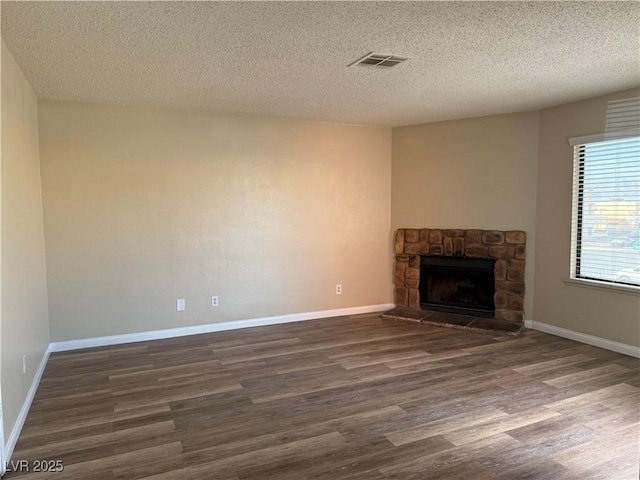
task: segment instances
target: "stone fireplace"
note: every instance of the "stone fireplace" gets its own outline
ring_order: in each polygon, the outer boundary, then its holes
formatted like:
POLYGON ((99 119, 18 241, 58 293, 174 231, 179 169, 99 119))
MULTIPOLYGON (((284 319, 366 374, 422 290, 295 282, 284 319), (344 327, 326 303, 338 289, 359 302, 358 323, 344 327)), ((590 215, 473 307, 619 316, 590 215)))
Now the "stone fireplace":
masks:
MULTIPOLYGON (((421 270, 424 265, 444 263, 432 260, 436 258, 485 259, 493 262, 493 289, 485 290, 493 294, 491 309, 485 308, 487 312, 493 311, 495 318, 512 322, 522 323, 524 316, 524 299, 525 285, 524 281, 526 254, 526 233, 522 231, 479 230, 474 229, 397 229, 395 240, 396 263, 395 268, 395 302, 397 306, 415 309, 428 308, 439 303, 440 298, 421 299, 421 292, 424 297, 427 291, 421 282, 429 281, 421 270)), ((458 296, 464 296, 467 283, 473 275, 469 272, 455 287, 458 296)), ((452 286, 446 287, 453 281, 447 280, 438 290, 449 288, 453 293, 452 286)), ((477 297, 485 297, 490 293, 479 293, 477 297)), ((468 302, 482 303, 469 297, 468 302)), ((468 311, 476 316, 478 312, 468 311)), ((448 298, 456 295, 448 293, 448 298)))

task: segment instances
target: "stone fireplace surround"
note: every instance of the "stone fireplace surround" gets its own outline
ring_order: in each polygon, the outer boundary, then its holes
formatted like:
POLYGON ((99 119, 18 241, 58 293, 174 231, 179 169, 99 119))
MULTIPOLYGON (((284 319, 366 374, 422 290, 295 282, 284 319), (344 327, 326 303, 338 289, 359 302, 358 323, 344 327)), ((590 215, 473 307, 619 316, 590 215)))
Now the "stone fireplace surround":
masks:
POLYGON ((496 260, 494 269, 495 289, 494 301, 495 305, 495 318, 522 324, 524 316, 524 301, 525 285, 524 281, 526 254, 526 233, 518 230, 507 231, 470 229, 435 229, 427 228, 415 229, 403 228, 396 231, 395 240, 396 263, 395 268, 395 302, 397 306, 420 310, 419 282, 420 278, 420 256, 432 256, 486 258, 496 260))

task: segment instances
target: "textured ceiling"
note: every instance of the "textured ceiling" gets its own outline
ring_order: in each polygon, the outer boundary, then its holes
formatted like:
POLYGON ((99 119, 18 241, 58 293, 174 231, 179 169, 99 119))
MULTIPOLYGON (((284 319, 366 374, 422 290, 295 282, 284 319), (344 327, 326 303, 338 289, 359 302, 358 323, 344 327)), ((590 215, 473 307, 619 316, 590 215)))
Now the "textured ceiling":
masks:
POLYGON ((101 103, 183 107, 368 125, 394 126, 541 108, 640 85, 640 2, 173 2, 2 2, 2 37, 39 97, 101 103), (409 57, 408 61, 389 70, 346 66, 371 51, 409 57))

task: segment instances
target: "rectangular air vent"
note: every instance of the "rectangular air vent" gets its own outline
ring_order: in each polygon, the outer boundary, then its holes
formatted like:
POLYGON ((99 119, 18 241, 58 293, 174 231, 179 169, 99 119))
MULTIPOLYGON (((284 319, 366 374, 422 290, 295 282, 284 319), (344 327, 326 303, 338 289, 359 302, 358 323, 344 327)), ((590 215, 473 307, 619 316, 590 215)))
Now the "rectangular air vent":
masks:
POLYGON ((350 66, 375 67, 378 68, 390 68, 394 66, 407 60, 407 58, 394 55, 374 53, 372 52, 368 54, 349 65, 350 66))

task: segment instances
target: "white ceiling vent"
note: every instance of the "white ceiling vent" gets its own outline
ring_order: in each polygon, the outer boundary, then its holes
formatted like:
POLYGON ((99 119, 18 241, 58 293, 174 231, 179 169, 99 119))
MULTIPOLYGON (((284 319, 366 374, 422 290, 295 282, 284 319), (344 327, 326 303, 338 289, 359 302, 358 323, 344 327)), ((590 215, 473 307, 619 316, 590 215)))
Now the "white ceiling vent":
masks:
POLYGON ((373 67, 380 68, 391 68, 407 60, 409 58, 394 55, 382 54, 372 52, 350 64, 349 66, 373 67))

